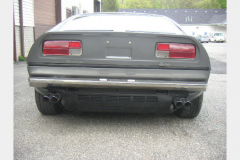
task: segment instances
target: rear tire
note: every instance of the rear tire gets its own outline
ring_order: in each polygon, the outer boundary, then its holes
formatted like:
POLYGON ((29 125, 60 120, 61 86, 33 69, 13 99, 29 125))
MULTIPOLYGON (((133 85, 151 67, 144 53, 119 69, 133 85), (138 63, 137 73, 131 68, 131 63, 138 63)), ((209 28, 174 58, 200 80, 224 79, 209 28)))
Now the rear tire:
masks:
POLYGON ((192 105, 189 107, 184 107, 179 109, 174 112, 175 115, 180 118, 193 118, 197 117, 201 109, 203 100, 203 94, 190 102, 192 102, 192 105))
POLYGON ((56 115, 62 112, 62 108, 56 103, 45 102, 43 101, 43 97, 40 93, 35 90, 35 99, 37 107, 40 112, 45 115, 56 115))

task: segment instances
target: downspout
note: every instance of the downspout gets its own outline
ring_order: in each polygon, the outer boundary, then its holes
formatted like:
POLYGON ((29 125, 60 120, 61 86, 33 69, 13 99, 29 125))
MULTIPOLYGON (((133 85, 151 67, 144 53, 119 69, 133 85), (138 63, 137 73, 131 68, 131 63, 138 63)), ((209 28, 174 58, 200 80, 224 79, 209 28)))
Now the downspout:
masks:
POLYGON ((13 6, 13 48, 14 50, 13 55, 13 59, 16 63, 17 59, 16 46, 16 42, 15 29, 15 20, 14 7, 14 3, 13 6))
POLYGON ((21 53, 23 57, 25 57, 24 42, 24 35, 23 20, 23 12, 22 8, 23 8, 22 4, 22 0, 19 0, 19 7, 20 21, 20 32, 21 46, 21 53))
POLYGON ((56 18, 55 16, 56 20, 56 24, 60 23, 62 20, 61 6, 61 0, 55 0, 55 10, 56 18))

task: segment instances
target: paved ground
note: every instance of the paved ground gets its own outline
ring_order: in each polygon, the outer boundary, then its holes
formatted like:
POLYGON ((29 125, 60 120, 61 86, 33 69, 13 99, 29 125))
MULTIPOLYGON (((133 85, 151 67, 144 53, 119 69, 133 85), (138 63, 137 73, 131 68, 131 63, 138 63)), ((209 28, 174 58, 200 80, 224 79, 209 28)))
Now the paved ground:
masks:
POLYGON ((21 159, 25 160, 30 159, 118 159, 174 159, 178 160, 189 159, 199 160, 204 159, 214 160, 226 159, 226 44, 219 44, 211 43, 209 44, 203 44, 208 51, 211 59, 212 67, 212 73, 209 81, 209 85, 204 97, 203 107, 198 117, 190 120, 186 119, 179 119, 172 115, 143 114, 93 113, 86 113, 82 114, 65 111, 61 114, 57 116, 44 116, 39 113, 36 107, 34 99, 34 89, 28 86, 26 62, 18 62, 14 64, 14 159, 21 159))
POLYGON ((207 51, 208 51, 211 63, 212 70, 211 71, 212 74, 226 74, 226 70, 227 54, 227 43, 221 43, 223 44, 217 43, 203 43, 204 46, 207 51))

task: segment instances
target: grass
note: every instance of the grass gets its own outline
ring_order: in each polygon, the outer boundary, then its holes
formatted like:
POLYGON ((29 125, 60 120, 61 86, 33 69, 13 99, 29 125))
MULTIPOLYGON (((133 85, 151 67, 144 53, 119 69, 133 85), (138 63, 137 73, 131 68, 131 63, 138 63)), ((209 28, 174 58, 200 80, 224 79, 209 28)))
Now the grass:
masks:
POLYGON ((27 59, 27 58, 20 55, 18 58, 18 61, 26 61, 27 59))

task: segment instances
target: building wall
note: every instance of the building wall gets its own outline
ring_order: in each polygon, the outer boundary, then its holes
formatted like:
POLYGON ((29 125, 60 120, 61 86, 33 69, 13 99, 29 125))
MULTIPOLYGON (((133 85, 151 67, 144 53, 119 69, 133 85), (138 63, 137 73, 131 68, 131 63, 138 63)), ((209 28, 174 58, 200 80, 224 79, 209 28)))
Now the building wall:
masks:
MULTIPOLYGON (((76 14, 81 14, 82 12, 82 6, 83 8, 82 3, 83 0, 61 0, 61 15, 62 21, 63 21, 68 18, 67 15, 67 9, 71 10, 71 14, 72 12, 72 7, 74 6, 78 7, 79 11, 80 12, 76 14)), ((87 0, 86 3, 92 3, 90 2, 94 0, 87 0)))
POLYGON ((215 31, 216 32, 223 32, 226 38, 227 36, 227 27, 223 26, 216 26, 215 31))
POLYGON ((21 50, 20 35, 20 24, 19 9, 19 2, 18 0, 14 0, 14 9, 15 25, 15 30, 16 46, 16 51, 17 57, 21 55, 21 50))
POLYGON ((22 1, 23 5, 23 18, 24 34, 24 42, 25 56, 28 56, 29 51, 34 42, 34 4, 33 0, 24 0, 22 1))
POLYGON ((55 4, 55 0, 34 0, 34 10, 35 28, 35 39, 36 39, 44 33, 49 30, 56 25, 56 17, 55 4))
POLYGON ((30 26, 34 27, 34 4, 33 0, 22 0, 23 10, 22 8, 23 12, 23 26, 30 26))
MULTIPOLYGON (((29 51, 31 47, 34 42, 34 1, 32 0, 22 0, 22 4, 23 20, 23 27, 24 43, 24 55, 27 56, 29 51)), ((20 22, 20 17, 19 4, 19 0, 14 0, 14 9, 15 27, 16 45, 16 51, 17 57, 21 55, 23 55, 21 52, 21 41, 20 22)))
POLYGON ((15 25, 20 26, 20 22, 19 11, 19 1, 18 0, 14 0, 14 11, 15 21, 15 25))
POLYGON ((25 46, 24 44, 25 50, 25 56, 27 56, 32 45, 33 45, 34 41, 34 31, 33 27, 28 26, 24 26, 24 42, 25 46))
MULTIPOLYGON (((24 42, 25 56, 28 56, 29 51, 31 47, 34 42, 33 33, 34 33, 33 28, 33 27, 28 26, 24 26, 24 42)), ((21 48, 20 33, 20 26, 15 26, 16 43, 16 47, 17 57, 21 55, 21 48)))
POLYGON ((17 57, 21 55, 21 49, 20 34, 20 26, 15 25, 15 31, 16 45, 16 51, 17 57))
POLYGON ((81 2, 81 15, 85 9, 88 13, 94 13, 94 0, 81 0, 80 4, 81 2))

